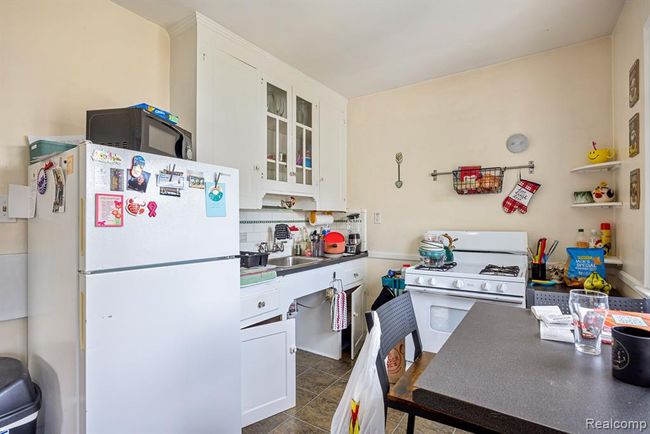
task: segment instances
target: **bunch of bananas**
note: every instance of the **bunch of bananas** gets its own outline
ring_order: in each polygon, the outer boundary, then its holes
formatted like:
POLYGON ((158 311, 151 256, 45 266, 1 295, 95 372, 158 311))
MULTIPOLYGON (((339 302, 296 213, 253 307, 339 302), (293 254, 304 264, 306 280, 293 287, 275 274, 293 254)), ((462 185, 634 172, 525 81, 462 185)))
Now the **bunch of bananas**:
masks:
POLYGON ((609 283, 596 272, 594 272, 584 281, 584 288, 590 290, 594 290, 603 292, 609 294, 612 287, 609 283))

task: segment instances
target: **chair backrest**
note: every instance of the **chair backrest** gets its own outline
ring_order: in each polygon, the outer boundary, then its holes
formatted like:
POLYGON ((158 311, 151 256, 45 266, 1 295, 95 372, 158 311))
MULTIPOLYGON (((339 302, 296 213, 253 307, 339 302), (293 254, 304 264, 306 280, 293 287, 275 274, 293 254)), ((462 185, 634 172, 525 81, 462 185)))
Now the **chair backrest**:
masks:
MULTIPOLYGON (((633 312, 650 313, 650 299, 633 298, 623 297, 609 297, 609 309, 614 310, 620 310, 633 312)), ((560 307, 561 311, 565 314, 570 314, 569 305, 569 293, 564 293, 544 291, 537 291, 536 289, 534 299, 534 305, 556 305, 560 307)))
MULTIPOLYGON (((406 292, 401 295, 387 302, 376 309, 381 329, 380 349, 376 363, 378 375, 384 396, 385 409, 387 406, 387 394, 389 390, 389 381, 385 363, 386 356, 401 340, 410 334, 413 339, 415 349, 414 356, 416 358, 420 356, 422 351, 421 341, 413 308, 411 296, 410 292, 406 292)), ((374 321, 371 312, 367 312, 366 315, 368 330, 372 329, 374 321)))

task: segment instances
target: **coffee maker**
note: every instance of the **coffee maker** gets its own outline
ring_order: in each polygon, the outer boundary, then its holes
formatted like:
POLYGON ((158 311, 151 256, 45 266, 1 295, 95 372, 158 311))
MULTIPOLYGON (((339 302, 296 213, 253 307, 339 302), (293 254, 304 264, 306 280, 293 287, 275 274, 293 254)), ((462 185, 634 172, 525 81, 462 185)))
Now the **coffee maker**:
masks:
POLYGON ((361 254, 361 241, 360 234, 356 233, 349 233, 346 245, 346 254, 361 254))

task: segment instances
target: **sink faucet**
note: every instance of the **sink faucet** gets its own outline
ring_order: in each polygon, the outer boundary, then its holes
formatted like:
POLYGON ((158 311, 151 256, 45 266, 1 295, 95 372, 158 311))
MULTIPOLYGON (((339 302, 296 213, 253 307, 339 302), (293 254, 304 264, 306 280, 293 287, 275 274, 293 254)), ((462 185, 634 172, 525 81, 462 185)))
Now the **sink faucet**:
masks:
POLYGON ((258 246, 258 252, 263 253, 268 253, 283 252, 284 250, 285 244, 284 240, 279 243, 274 238, 274 240, 270 249, 269 250, 269 246, 268 242, 260 242, 258 246))

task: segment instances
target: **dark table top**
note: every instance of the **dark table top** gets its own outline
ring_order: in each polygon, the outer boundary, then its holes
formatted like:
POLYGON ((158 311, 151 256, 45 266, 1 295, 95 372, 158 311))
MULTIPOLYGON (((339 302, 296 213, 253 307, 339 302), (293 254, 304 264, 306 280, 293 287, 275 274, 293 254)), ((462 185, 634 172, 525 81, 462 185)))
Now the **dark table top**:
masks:
POLYGON ((528 309, 476 302, 464 319, 416 382, 413 398, 418 404, 487 429, 503 432, 589 432, 588 420, 601 421, 643 421, 650 426, 650 389, 630 385, 616 380, 611 373, 611 347, 604 344, 601 356, 590 356, 576 352, 571 344, 541 340, 537 321, 528 309))

